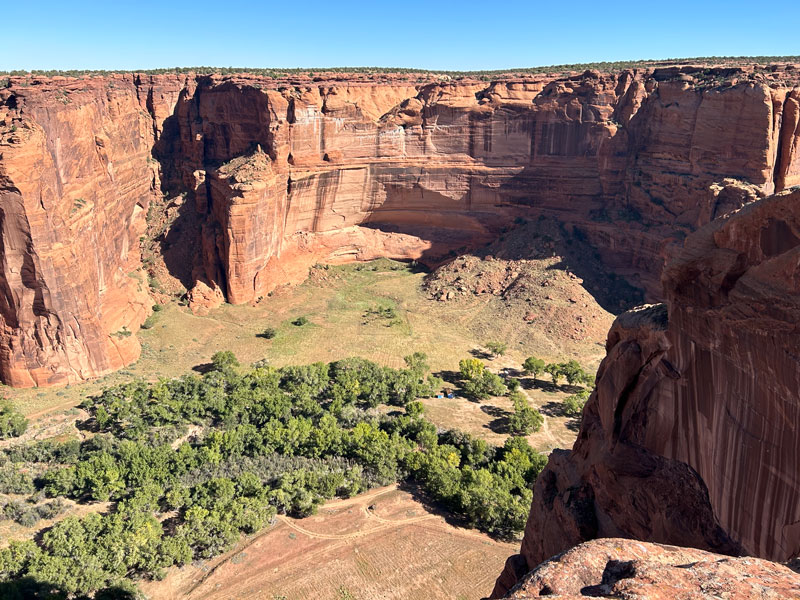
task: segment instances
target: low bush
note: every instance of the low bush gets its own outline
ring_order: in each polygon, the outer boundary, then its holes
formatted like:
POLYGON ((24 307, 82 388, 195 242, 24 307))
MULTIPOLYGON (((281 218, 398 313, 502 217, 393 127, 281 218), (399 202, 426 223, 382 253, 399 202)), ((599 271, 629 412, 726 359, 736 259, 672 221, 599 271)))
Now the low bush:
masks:
POLYGON ((17 411, 10 401, 6 400, 0 400, 0 439, 4 439, 21 436, 27 429, 28 421, 22 414, 17 411))

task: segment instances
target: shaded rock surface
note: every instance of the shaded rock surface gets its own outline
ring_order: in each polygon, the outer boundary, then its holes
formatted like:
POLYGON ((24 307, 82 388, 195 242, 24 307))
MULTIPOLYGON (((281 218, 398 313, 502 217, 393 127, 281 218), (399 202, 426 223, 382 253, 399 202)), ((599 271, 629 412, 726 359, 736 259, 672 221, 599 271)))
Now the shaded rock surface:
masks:
POLYGON ((800 575, 784 565, 750 557, 733 558, 694 549, 611 538, 586 542, 539 565, 504 597, 516 600, 544 597, 568 600, 596 597, 632 600, 644 599, 653 600, 700 600, 710 598, 724 598, 730 600, 772 599, 783 600, 800 598, 800 575))
POLYGON ((72 78, 13 77, 0 94, 0 194, 2 198, 2 264, 0 268, 0 377, 11 385, 44 385, 94 377, 135 359, 139 350, 134 333, 148 311, 139 245, 148 209, 161 210, 163 196, 182 199, 177 216, 159 236, 157 260, 184 290, 203 284, 192 296, 200 310, 220 301, 219 292, 231 303, 255 302, 280 284, 302 281, 312 264, 390 256, 439 264, 463 249, 490 241, 518 217, 553 216, 589 242, 608 267, 659 298, 658 281, 668 250, 697 227, 756 198, 800 183, 797 71, 791 64, 772 67, 712 68, 690 66, 613 72, 509 77, 493 82, 385 76, 274 79, 256 76, 136 75, 72 78))
POLYGON ((663 282, 666 304, 643 307, 618 316, 608 336, 606 356, 597 374, 597 388, 585 407, 581 431, 571 452, 555 451, 535 484, 533 503, 519 555, 509 559, 492 595, 499 598, 525 573, 544 560, 583 541, 600 537, 622 537, 785 561, 800 555, 800 280, 800 189, 762 199, 711 223, 688 238, 685 247, 664 270, 663 282))

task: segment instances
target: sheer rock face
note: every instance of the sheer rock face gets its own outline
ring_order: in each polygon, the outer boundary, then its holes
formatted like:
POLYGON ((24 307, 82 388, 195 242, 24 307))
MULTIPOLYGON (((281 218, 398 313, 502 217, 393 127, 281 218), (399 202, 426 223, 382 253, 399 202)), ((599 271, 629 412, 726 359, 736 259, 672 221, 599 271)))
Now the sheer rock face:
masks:
POLYGON ((781 600, 800 597, 800 575, 784 565, 755 558, 733 558, 698 550, 613 538, 586 542, 539 565, 504 597, 515 600, 525 600, 544 596, 566 600, 576 600, 589 597, 642 598, 653 600, 724 598, 731 600, 749 600, 755 598, 781 600))
POLYGON ((547 558, 590 538, 620 537, 699 548, 732 555, 745 554, 782 562, 800 554, 800 273, 800 189, 759 200, 704 227, 687 239, 685 247, 664 270, 663 282, 666 304, 645 307, 620 315, 609 333, 606 358, 597 373, 597 389, 585 407, 581 431, 571 452, 556 451, 535 484, 534 498, 519 556, 510 558, 492 596, 501 597, 522 575, 547 558))
POLYGON ((148 159, 153 143, 152 119, 139 103, 132 79, 120 77, 101 81, 52 81, 17 93, 0 89, 0 378, 7 384, 18 386, 47 385, 95 377, 121 367, 139 356, 139 344, 134 334, 148 314, 151 305, 141 267, 138 238, 144 231, 146 210, 152 194, 155 171, 148 159))
POLYGON ((489 241, 518 217, 556 216, 593 243, 608 266, 659 296, 657 283, 667 251, 695 228, 756 198, 800 181, 797 71, 791 68, 720 70, 685 67, 560 76, 538 75, 498 81, 419 81, 409 76, 356 76, 276 80, 256 76, 128 75, 74 79, 13 78, 0 93, 0 191, 2 198, 0 377, 11 385, 43 385, 95 377, 137 357, 135 332, 150 303, 135 276, 140 268, 138 241, 150 200, 163 192, 188 198, 173 229, 193 233, 182 241, 196 248, 194 265, 169 265, 189 287, 201 283, 191 302, 202 310, 221 301, 253 302, 280 284, 303 280, 310 264, 389 256, 438 263, 452 251, 489 241), (725 86, 708 78, 728 78, 725 86))

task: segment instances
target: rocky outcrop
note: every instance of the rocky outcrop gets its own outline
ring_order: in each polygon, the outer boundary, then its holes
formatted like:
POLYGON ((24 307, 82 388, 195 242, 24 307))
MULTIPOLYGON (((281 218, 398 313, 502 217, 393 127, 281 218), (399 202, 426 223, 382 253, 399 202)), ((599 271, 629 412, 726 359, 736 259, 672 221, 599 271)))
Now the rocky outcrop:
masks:
POLYGON ((732 555, 743 554, 781 561, 800 555, 800 311, 800 189, 759 200, 704 227, 688 238, 684 249, 665 269, 663 281, 666 304, 644 307, 619 316, 608 335, 607 356, 597 373, 597 389, 585 407, 580 434, 571 452, 555 452, 538 479, 520 554, 509 560, 492 596, 501 597, 522 575, 547 558, 590 538, 620 537, 699 548, 732 555))
POLYGON ((13 386, 50 385, 94 377, 122 367, 139 356, 139 344, 134 334, 149 313, 151 305, 139 256, 139 236, 144 233, 145 213, 154 190, 155 169, 149 155, 153 145, 152 120, 139 104, 132 78, 116 77, 87 81, 55 79, 33 86, 0 90, 0 379, 13 386))
POLYGON ((604 539, 584 543, 539 565, 518 584, 505 598, 516 600, 524 600, 546 596, 563 600, 575 600, 591 597, 618 598, 646 598, 650 600, 721 598, 732 600, 749 600, 753 598, 783 600, 800 598, 800 575, 784 565, 753 558, 733 558, 698 550, 620 539, 604 539))
MULTIPOLYGON (((452 250, 488 241, 519 216, 549 215, 574 225, 596 247, 607 264, 659 297, 658 277, 669 249, 700 225, 793 182, 798 168, 795 72, 763 73, 685 68, 603 74, 591 72, 564 78, 482 82, 365 85, 346 83, 260 87, 251 80, 207 78, 188 88, 176 110, 175 140, 164 144, 176 159, 172 176, 199 199, 197 205, 205 215, 206 247, 216 247, 216 257, 206 263, 204 279, 223 288, 231 302, 248 302, 264 295, 283 280, 274 275, 290 268, 301 280, 309 264, 330 259, 330 244, 314 247, 327 233, 358 226, 406 234, 424 241, 398 254, 435 264, 452 250), (307 260, 297 264, 297 236, 302 236, 307 260)), ((365 247, 347 250, 350 255, 375 254, 365 247)))
POLYGON ((392 256, 436 264, 462 249, 490 241, 519 217, 553 216, 593 245, 606 265, 659 297, 657 282, 668 250, 699 226, 754 199, 794 184, 800 176, 797 71, 791 64, 772 67, 710 68, 695 66, 562 75, 509 76, 493 82, 385 75, 272 78, 255 76, 121 75, 75 79, 14 77, 0 93, 0 191, 3 195, 2 326, 0 330, 0 376, 11 385, 43 385, 92 377, 131 361, 139 350, 133 333, 148 311, 137 243, 150 202, 165 195, 180 213, 160 240, 166 268, 190 294, 191 305, 202 311, 224 299, 235 303, 254 302, 280 284, 301 281, 314 263, 392 256))

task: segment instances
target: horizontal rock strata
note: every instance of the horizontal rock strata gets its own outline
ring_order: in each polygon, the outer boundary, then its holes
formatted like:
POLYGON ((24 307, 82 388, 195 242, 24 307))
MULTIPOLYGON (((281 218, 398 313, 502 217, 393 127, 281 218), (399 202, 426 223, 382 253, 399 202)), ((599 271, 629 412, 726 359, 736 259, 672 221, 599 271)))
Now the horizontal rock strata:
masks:
POLYGON ((607 265, 659 298, 658 279, 670 248, 699 226, 754 199, 800 183, 797 71, 791 64, 772 67, 712 68, 692 66, 561 75, 510 76, 494 82, 402 76, 354 76, 276 80, 258 76, 136 75, 45 79, 14 77, 0 93, 0 191, 2 202, 2 262, 0 266, 0 377, 11 385, 42 385, 79 380, 105 373, 137 357, 135 331, 148 312, 138 246, 148 207, 163 195, 186 200, 166 239, 194 249, 195 264, 174 260, 166 265, 189 288, 203 284, 190 300, 199 311, 222 301, 254 302, 282 283, 301 281, 312 263, 389 256, 437 264, 460 249, 491 240, 519 217, 554 216, 591 242, 607 265))

